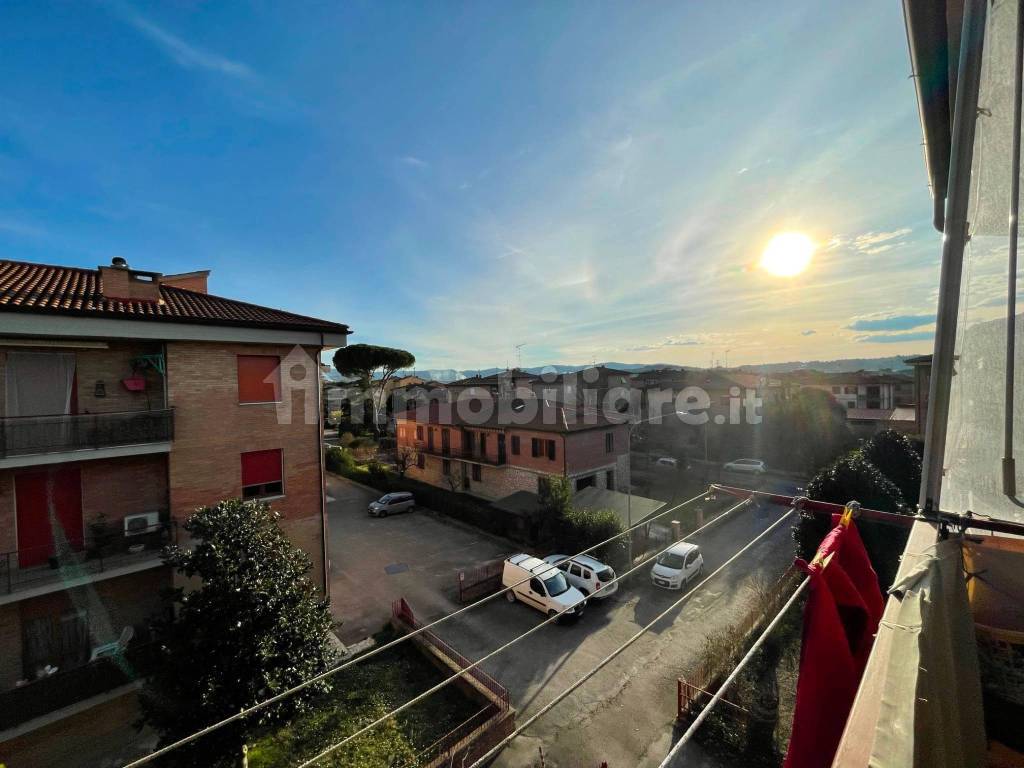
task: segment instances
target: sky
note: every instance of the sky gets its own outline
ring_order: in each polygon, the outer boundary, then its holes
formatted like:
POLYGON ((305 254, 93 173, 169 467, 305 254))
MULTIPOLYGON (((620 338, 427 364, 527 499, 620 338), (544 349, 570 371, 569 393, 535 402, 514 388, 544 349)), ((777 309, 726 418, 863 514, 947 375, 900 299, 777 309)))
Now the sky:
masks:
POLYGON ((210 292, 349 324, 352 342, 408 348, 424 369, 606 361, 695 365, 906 355, 931 351, 941 239, 934 230, 901 10, 894 2, 488 2, 58 2, 8 0, 0 12, 0 258, 93 267, 122 255, 135 268, 171 273, 210 268, 210 292), (784 230, 806 233, 817 246, 810 268, 795 278, 772 277, 756 265, 769 238, 784 230))

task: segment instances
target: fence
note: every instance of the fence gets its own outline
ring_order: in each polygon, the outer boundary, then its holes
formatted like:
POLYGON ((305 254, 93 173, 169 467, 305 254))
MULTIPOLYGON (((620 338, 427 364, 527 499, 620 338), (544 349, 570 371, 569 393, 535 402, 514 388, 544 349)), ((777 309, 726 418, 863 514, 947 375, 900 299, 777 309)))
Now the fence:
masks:
MULTIPOLYGON (((457 764, 456 759, 468 762, 483 754, 514 729, 514 711, 510 707, 508 690, 492 677, 478 667, 474 667, 466 674, 472 681, 486 692, 482 694, 487 702, 481 710, 416 755, 415 765, 427 768, 457 764)), ((430 630, 418 634, 415 640, 455 668, 465 669, 471 665, 471 661, 430 630)), ((408 630, 416 630, 423 627, 403 597, 392 604, 392 615, 396 623, 408 630)))
POLYGON ((71 415, 8 417, 0 419, 0 458, 46 453, 170 441, 173 437, 173 408, 143 411, 71 415))
POLYGON ((130 535, 123 533, 123 522, 117 521, 120 525, 107 526, 102 532, 91 532, 89 538, 69 541, 61 548, 48 544, 0 553, 0 594, 11 594, 20 590, 40 587, 55 583, 65 584, 74 579, 148 561, 159 562, 165 545, 177 543, 177 525, 175 521, 160 522, 132 530, 130 535))
MULTIPOLYGON (((800 579, 801 575, 792 564, 767 592, 769 598, 751 610, 737 623, 731 627, 732 635, 736 638, 738 649, 745 649, 747 640, 752 632, 769 621, 789 598, 800 579)), ((682 678, 677 679, 677 718, 683 720, 690 716, 694 709, 696 703, 702 696, 713 694, 719 681, 728 670, 722 668, 722 664, 713 664, 703 661, 682 678)), ((736 659, 728 659, 728 663, 732 663, 736 659)))
POLYGON ((470 570, 460 571, 458 575, 458 593, 460 602, 466 603, 497 591, 501 586, 501 580, 505 561, 499 559, 470 570))

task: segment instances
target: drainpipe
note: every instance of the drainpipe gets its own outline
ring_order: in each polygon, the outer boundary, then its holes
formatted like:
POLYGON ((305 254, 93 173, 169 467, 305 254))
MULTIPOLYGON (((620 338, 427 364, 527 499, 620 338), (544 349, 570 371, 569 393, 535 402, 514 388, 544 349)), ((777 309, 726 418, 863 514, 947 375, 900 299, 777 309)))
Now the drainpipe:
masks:
POLYGON ((967 0, 965 4, 954 108, 949 181, 946 207, 935 340, 919 505, 924 511, 936 507, 941 489, 960 294, 962 278, 964 248, 968 238, 967 216, 970 187, 970 174, 974 143, 980 82, 980 77, 988 0, 967 0))
POLYGON ((1013 450, 1015 363, 1018 217, 1019 207, 1022 79, 1024 78, 1024 12, 1018 2, 1017 8, 1013 114, 1011 137, 1011 178, 1009 218, 1007 323, 1004 396, 1004 448, 1002 464, 1003 493, 1010 497, 1016 497, 1016 470, 1013 450))
POLYGON ((315 360, 318 423, 317 436, 317 451, 319 458, 319 473, 321 489, 320 498, 320 505, 322 537, 323 585, 325 598, 330 605, 330 568, 328 534, 328 523, 326 505, 326 495, 327 491, 325 479, 324 452, 324 434, 323 430, 324 420, 323 388, 320 381, 320 358, 324 345, 324 336, 322 331, 320 345, 316 353, 315 360))

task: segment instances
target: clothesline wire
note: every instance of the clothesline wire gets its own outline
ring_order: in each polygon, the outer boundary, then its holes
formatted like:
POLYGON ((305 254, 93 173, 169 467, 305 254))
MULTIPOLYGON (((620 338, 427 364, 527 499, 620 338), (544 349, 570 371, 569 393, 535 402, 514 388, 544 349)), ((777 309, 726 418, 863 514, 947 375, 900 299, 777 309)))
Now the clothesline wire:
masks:
MULTIPOLYGON (((952 526, 958 530, 976 529, 1024 536, 1024 523, 997 518, 987 515, 976 515, 969 511, 964 514, 934 510, 919 511, 915 514, 905 514, 864 508, 860 508, 855 517, 869 521, 909 528, 916 522, 926 522, 944 526, 952 526)), ((803 511, 818 514, 831 514, 843 512, 845 505, 764 491, 745 489, 712 482, 710 488, 711 492, 718 491, 738 497, 758 499, 770 504, 789 505, 800 499, 804 501, 803 511)))
POLYGON ((653 627, 677 608, 694 593, 738 559, 792 515, 796 509, 792 508, 738 551, 720 566, 638 631, 586 673, 562 691, 543 707, 468 767, 477 768, 483 764, 579 687, 585 683, 653 627))
MULTIPOLYGON (((528 577, 441 617, 432 622, 328 669, 290 688, 177 740, 127 764, 122 768, 138 768, 151 762, 162 756, 191 743, 225 726, 243 719, 250 715, 346 669, 386 651, 453 618, 476 608, 529 581, 533 577, 528 577)), ((708 496, 711 491, 710 485, 707 490, 674 506, 650 516, 603 541, 565 558, 562 562, 590 553, 664 516, 675 512, 708 496)))
MULTIPOLYGON (((586 602, 588 598, 582 598, 553 613, 541 622, 480 658, 464 667, 458 672, 450 676, 339 741, 326 748, 311 758, 297 765, 297 768, 308 768, 357 738, 389 719, 402 712, 458 679, 465 676, 484 662, 503 652, 516 643, 538 631, 549 624, 557 620, 580 604, 586 602)), ((641 561, 628 570, 608 582, 609 585, 618 582, 682 542, 700 533, 725 518, 733 512, 750 505, 750 500, 744 499, 723 513, 691 533, 641 561)), ((776 524, 765 530, 771 530, 776 524)))
POLYGON ((672 747, 664 759, 660 764, 658 768, 668 768, 671 762, 681 749, 692 737, 703 722, 711 713, 729 687, 736 679, 799 597, 809 583, 809 577, 805 577, 797 588, 770 623, 768 624, 754 643, 725 680, 702 711, 697 716, 681 737, 672 747))

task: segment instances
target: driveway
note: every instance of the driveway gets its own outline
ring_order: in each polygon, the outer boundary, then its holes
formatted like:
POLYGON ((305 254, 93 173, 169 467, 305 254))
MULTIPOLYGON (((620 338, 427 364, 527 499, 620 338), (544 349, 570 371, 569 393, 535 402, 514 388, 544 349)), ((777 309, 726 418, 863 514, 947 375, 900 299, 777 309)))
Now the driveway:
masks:
MULTIPOLYGON (((499 755, 494 764, 503 768, 532 768, 538 764, 538 746, 543 745, 547 765, 552 768, 595 768, 607 760, 610 767, 657 766, 670 747, 676 710, 676 680, 698 659, 706 637, 740 619, 749 605, 751 578, 777 579, 794 559, 789 526, 784 524, 680 607, 669 614, 616 659, 538 721, 499 755)), ((391 601, 404 596, 420 619, 431 621, 460 607, 454 598, 458 570, 509 554, 515 546, 470 528, 449 524, 423 512, 377 519, 366 516, 366 504, 378 495, 340 478, 328 478, 333 611, 342 624, 340 636, 348 644, 376 631, 389 619, 391 601)), ((605 600, 592 600, 579 623, 548 625, 482 665, 509 690, 520 724, 682 596, 651 586, 645 566, 623 581, 617 594, 605 600)), ((438 627, 437 633, 471 659, 478 659, 545 620, 541 614, 524 605, 497 598, 438 627)), ((707 575, 777 519, 783 510, 769 506, 762 510, 740 510, 694 539, 704 553, 707 575)), ((695 746, 686 753, 687 765, 711 765, 695 746)))
POLYGON ((515 545, 469 527, 446 521, 420 510, 415 512, 378 519, 367 515, 367 505, 383 494, 328 474, 328 527, 331 580, 332 614, 342 624, 337 634, 344 643, 352 644, 380 630, 390 617, 392 601, 405 597, 421 617, 444 615, 460 607, 456 598, 458 572, 490 560, 507 556, 515 551, 515 545))
MULTIPOLYGON (((543 744, 547 766, 598 768, 604 760, 610 767, 657 766, 668 750, 676 714, 676 680, 698 659, 706 636, 740 619, 750 601, 749 580, 758 575, 773 580, 781 575, 794 558, 789 525, 783 524, 751 551, 651 629, 622 654, 543 717, 501 753, 493 765, 505 768, 530 768, 538 764, 538 747, 543 744)), ((584 617, 574 625, 549 625, 483 664, 484 668, 509 688, 519 724, 583 675, 678 599, 682 593, 659 590, 650 584, 645 566, 623 581, 617 594, 603 601, 592 600, 584 617)), ((544 620, 542 615, 520 603, 512 605, 500 598, 439 627, 437 632, 471 659, 479 658, 544 620)), ((705 559, 705 574, 710 573, 780 516, 782 510, 772 507, 762 511, 739 511, 693 540, 701 545, 705 559)), ((690 765, 703 764, 696 747, 687 756, 690 765)))

